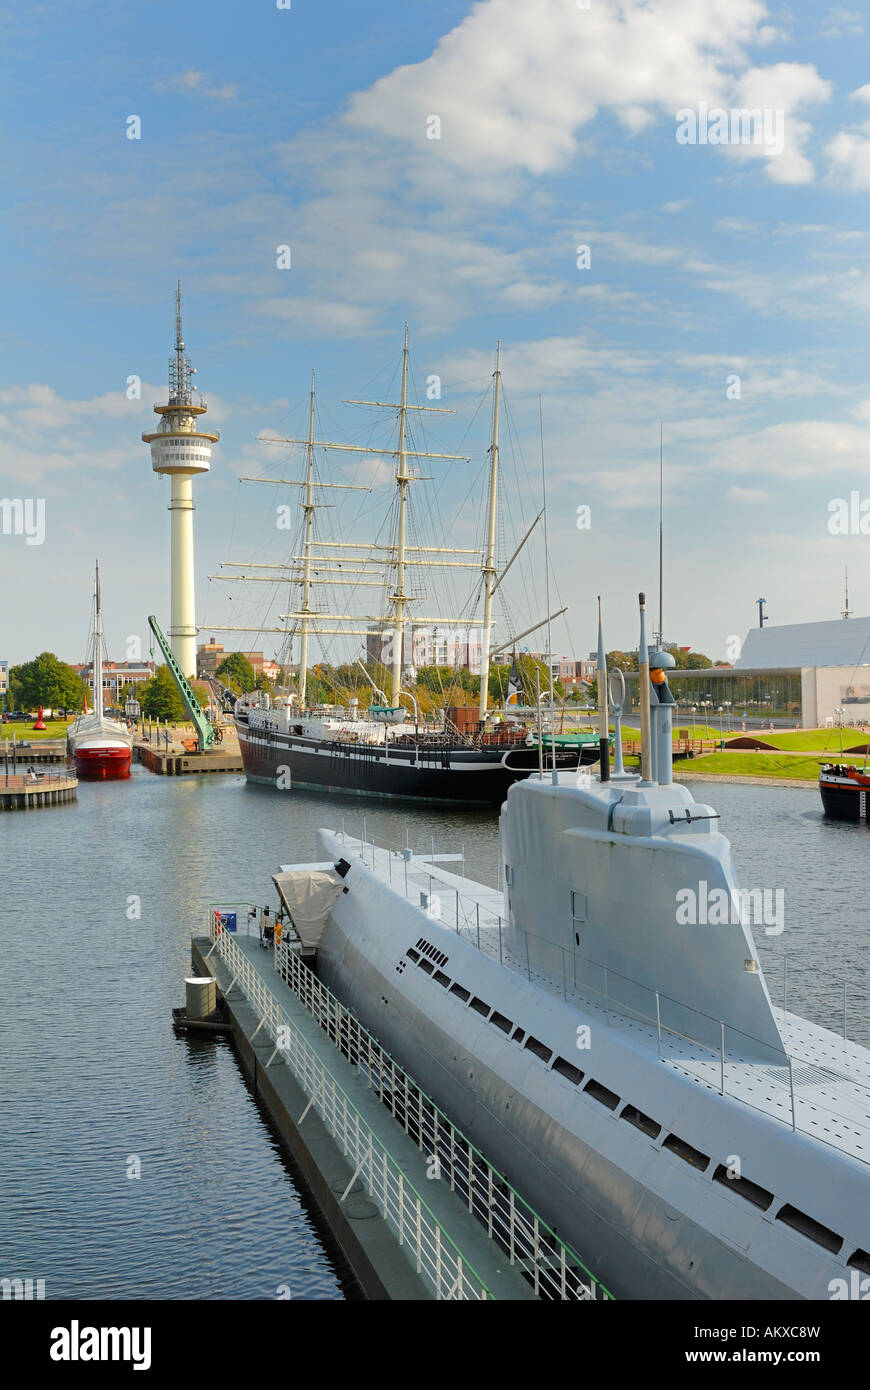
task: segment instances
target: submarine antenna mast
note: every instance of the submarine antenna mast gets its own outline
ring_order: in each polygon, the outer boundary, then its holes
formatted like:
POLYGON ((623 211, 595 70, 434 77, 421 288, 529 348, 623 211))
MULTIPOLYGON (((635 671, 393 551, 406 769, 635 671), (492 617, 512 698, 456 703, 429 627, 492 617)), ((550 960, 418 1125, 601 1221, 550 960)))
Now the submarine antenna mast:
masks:
POLYGON ((658 640, 657 644, 660 649, 663 645, 663 423, 660 421, 660 456, 659 479, 659 612, 658 616, 659 620, 658 640))
POLYGON ((639 596, 640 628, 638 657, 641 728, 641 784, 652 784, 651 770, 651 711, 650 688, 649 649, 647 642, 645 594, 641 592, 639 596))
POLYGON ((606 662, 604 647, 600 594, 597 599, 598 607, 598 643, 597 672, 599 715, 599 734, 600 780, 603 783, 610 781, 607 677, 606 662))
POLYGON ((554 686, 550 604, 549 591, 549 561, 547 519, 547 498, 544 451, 543 419, 542 410, 542 398, 539 394, 539 417, 540 437, 544 537, 545 565, 545 599, 547 614, 547 632, 551 733, 551 780, 555 786, 558 781, 556 762, 554 686))

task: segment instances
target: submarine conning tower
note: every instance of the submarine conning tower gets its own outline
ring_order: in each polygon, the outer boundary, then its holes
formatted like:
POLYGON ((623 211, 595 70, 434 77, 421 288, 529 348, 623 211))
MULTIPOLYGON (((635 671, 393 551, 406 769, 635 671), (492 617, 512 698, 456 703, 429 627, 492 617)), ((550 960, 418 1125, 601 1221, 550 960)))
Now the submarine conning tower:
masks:
MULTIPOLYGON (((612 781, 604 761, 599 779, 579 773, 537 776, 513 784, 501 812, 500 830, 508 943, 519 960, 616 1012, 667 1028, 719 1053, 721 1048, 749 1059, 787 1064, 734 868, 731 847, 713 807, 696 802, 687 787, 672 781, 672 715, 675 702, 666 680, 674 657, 647 646, 644 595, 640 595, 640 642, 638 651, 642 746, 640 775, 624 774, 612 781)), ((604 674, 599 668, 599 697, 606 700, 604 674)))

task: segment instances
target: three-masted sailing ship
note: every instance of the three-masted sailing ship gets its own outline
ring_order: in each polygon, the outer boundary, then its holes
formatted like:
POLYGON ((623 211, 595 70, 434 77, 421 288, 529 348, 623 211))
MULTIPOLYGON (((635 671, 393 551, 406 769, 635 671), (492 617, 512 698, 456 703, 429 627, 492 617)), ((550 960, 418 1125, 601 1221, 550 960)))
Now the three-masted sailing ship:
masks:
POLYGON ((86 710, 68 727, 67 744, 70 761, 74 760, 77 777, 87 779, 122 779, 130 776, 132 736, 124 725, 105 716, 103 700, 103 643, 99 565, 95 574, 93 605, 93 645, 92 662, 94 705, 93 711, 86 710))
MULTIPOLYGON (((501 805, 511 784, 545 765, 565 769, 596 758, 597 745, 578 742, 572 747, 549 745, 516 719, 487 717, 490 659, 546 624, 548 618, 492 648, 493 595, 542 516, 540 512, 501 573, 495 563, 499 457, 499 354, 493 375, 493 408, 484 553, 451 546, 418 546, 409 544, 407 514, 409 487, 422 479, 413 471, 418 460, 464 460, 465 456, 412 449, 408 421, 410 412, 454 413, 441 408, 408 403, 409 361, 407 324, 403 344, 400 401, 352 401, 344 403, 397 411, 398 431, 395 449, 386 449, 314 439, 315 396, 312 372, 307 438, 268 440, 307 450, 304 479, 249 478, 242 481, 284 483, 302 489, 302 551, 283 566, 227 564, 228 568, 276 570, 300 588, 300 607, 281 616, 290 628, 220 628, 225 631, 278 632, 300 638, 298 696, 277 699, 251 692, 235 702, 234 719, 247 780, 273 786, 418 801, 501 805), (414 627, 451 625, 469 629, 469 617, 420 614, 410 608, 421 600, 412 590, 415 575, 443 570, 474 570, 482 575, 483 613, 478 704, 445 707, 438 727, 420 725, 413 694, 403 688, 403 666, 410 665, 414 627), (318 540, 315 536, 315 512, 325 504, 314 501, 318 489, 358 490, 351 484, 316 481, 313 470, 315 449, 395 458, 396 540, 387 545, 318 540), (389 669, 388 690, 377 692, 384 701, 363 714, 353 707, 307 707, 309 639, 313 636, 380 638, 383 669, 389 669), (363 628, 358 614, 321 610, 312 600, 316 585, 382 588, 386 577, 392 578, 386 614, 365 616, 363 628), (412 726, 403 699, 415 706, 412 726)), ((232 579, 274 582, 245 573, 232 579)), ((356 661, 372 686, 377 688, 360 661, 356 661)))

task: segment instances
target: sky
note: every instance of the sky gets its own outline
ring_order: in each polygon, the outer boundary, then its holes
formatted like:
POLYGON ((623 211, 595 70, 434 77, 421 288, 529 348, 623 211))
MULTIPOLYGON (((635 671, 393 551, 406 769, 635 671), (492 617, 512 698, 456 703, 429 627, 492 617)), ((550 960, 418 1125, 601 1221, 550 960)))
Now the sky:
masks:
MULTIPOLYGON (((596 595, 602 595, 608 649, 637 644, 637 591, 657 609, 659 434, 664 442, 664 637, 718 658, 735 657, 763 595, 771 624, 839 618, 847 569, 852 610, 870 613, 870 377, 866 321, 870 310, 870 15, 865 6, 725 0, 482 0, 254 3, 146 0, 124 7, 79 0, 73 5, 0 6, 0 138, 5 206, 0 228, 0 498, 32 502, 29 538, 0 510, 0 658, 19 663, 48 648, 69 662, 85 658, 94 559, 100 560, 109 655, 120 660, 147 643, 147 614, 169 623, 169 483, 154 477, 142 436, 165 397, 176 279, 183 283, 185 339, 219 441, 209 474, 195 480, 197 619, 203 639, 273 653, 280 637, 223 633, 221 625, 277 625, 273 588, 218 579, 222 562, 283 563, 293 546, 275 518, 296 491, 238 483, 239 474, 299 477, 300 455, 257 439, 304 434, 311 369, 317 369, 318 437, 390 448, 392 414, 340 403, 348 397, 395 401, 404 322, 409 323, 414 400, 457 412, 431 419, 416 447, 469 456, 469 463, 429 460, 414 495, 414 543, 472 548, 481 542, 495 342, 502 342, 502 564, 541 507, 541 423, 546 482, 551 609, 569 607, 553 628, 553 652, 580 658, 596 647, 596 595), (743 144, 730 112, 761 111, 743 144)), ((389 458, 318 455, 320 477, 370 488, 317 515, 322 534, 382 541, 393 490, 389 458)), ((545 616, 547 594, 540 527, 503 587, 499 640, 545 616)), ((449 578, 441 605, 463 603, 461 570, 449 578)))

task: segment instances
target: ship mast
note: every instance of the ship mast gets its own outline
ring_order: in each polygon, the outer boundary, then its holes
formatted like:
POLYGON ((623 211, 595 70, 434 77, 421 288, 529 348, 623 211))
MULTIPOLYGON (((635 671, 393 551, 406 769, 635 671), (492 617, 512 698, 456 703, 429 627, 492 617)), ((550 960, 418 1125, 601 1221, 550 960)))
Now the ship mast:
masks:
POLYGON ((500 364, 500 340, 497 344, 494 374, 492 442, 490 450, 491 458, 487 543, 484 563, 482 567, 484 579, 484 617, 483 638, 481 646, 479 717, 484 722, 487 713, 493 597, 496 585, 495 546, 497 506, 497 489, 499 446, 498 438, 499 422, 500 364))
POLYGON ((103 718, 102 653, 101 608, 99 578, 99 567, 97 561, 96 566, 94 593, 94 645, 93 662, 94 698, 94 711, 97 721, 101 722, 103 718))
MULTIPOLYGON (((412 404, 408 401, 409 371, 409 333, 407 323, 404 328, 400 398, 398 403, 350 399, 343 403, 398 411, 396 448, 387 449, 314 439, 314 381, 313 372, 307 438, 260 437, 263 444, 304 446, 307 462, 305 479, 245 477, 241 481, 304 487, 303 552, 284 565, 224 562, 223 569, 274 571, 275 579, 248 574, 209 576, 237 582, 274 584, 282 575, 302 586, 299 611, 279 615, 282 621, 300 625, 301 641, 299 692, 302 705, 306 692, 308 639, 312 633, 333 636, 372 636, 372 627, 344 626, 359 621, 378 625, 383 637, 391 624, 393 644, 390 654, 390 704, 397 707, 401 688, 405 629, 409 623, 458 624, 467 621, 460 617, 409 614, 408 607, 415 599, 405 588, 408 569, 431 570, 441 568, 482 570, 485 578, 485 602, 482 685, 485 700, 492 630, 492 597, 540 518, 536 518, 500 576, 495 571, 495 550, 500 372, 498 352, 496 359, 491 473, 486 554, 454 546, 409 546, 407 531, 408 487, 421 479, 408 465, 417 458, 468 462, 467 456, 409 448, 408 411, 454 414, 450 409, 412 404), (326 504, 313 502, 313 489, 371 490, 350 485, 318 482, 313 477, 313 452, 315 448, 382 457, 392 455, 396 458, 397 527, 394 545, 314 540, 314 511, 326 504), (315 584, 373 588, 383 587, 386 569, 394 571, 393 590, 388 596, 389 616, 325 612, 310 603, 315 584)), ((221 632, 252 631, 290 635, 292 628, 220 626, 221 632)))
POLYGON ((315 397, 315 373, 312 367, 308 427, 305 501, 301 504, 304 512, 304 537, 301 611, 304 615, 301 620, 300 658, 298 691, 300 708, 304 708, 306 699, 309 622, 311 578, 311 548, 314 516, 313 491, 313 440, 315 397))
POLYGON ((402 679, 402 666, 405 613, 407 597, 404 591, 405 565, 407 487, 411 480, 406 470, 406 449, 405 444, 407 405, 408 345, 408 325, 406 321, 404 328, 401 389, 399 412, 397 481, 398 497, 398 515, 395 592, 392 596, 394 623, 390 699, 392 707, 398 706, 402 679))

